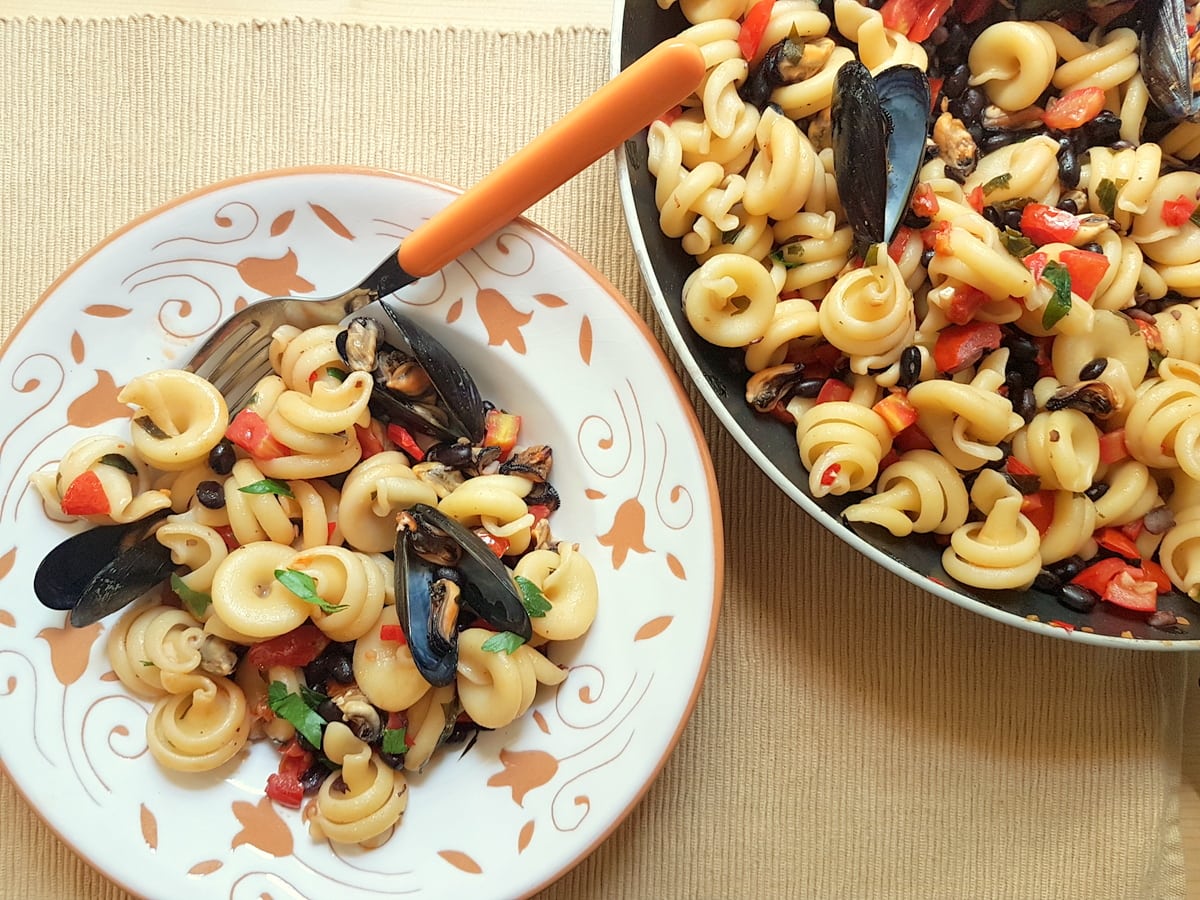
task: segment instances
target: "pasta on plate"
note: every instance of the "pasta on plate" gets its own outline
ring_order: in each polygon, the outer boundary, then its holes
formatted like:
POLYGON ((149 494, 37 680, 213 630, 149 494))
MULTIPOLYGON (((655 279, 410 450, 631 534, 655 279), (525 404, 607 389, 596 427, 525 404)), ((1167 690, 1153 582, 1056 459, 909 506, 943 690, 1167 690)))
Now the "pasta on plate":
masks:
POLYGON ((843 517, 851 524, 939 542, 944 570, 971 588, 1021 590, 1036 585, 1084 614, 1102 602, 1170 630, 1175 615, 1157 613, 1159 596, 1178 591, 1200 600, 1195 506, 1200 476, 1200 129, 1193 121, 1200 78, 1181 88, 1183 115, 1164 99, 1164 63, 1142 49, 1159 41, 1191 63, 1200 53, 1160 10, 1171 3, 1069 3, 1053 17, 1024 20, 1004 3, 947 4, 915 17, 911 0, 862 3, 851 0, 677 0, 688 25, 679 36, 700 46, 710 69, 697 94, 650 126, 646 142, 661 230, 695 259, 679 298, 688 325, 709 344, 744 351, 747 402, 792 429, 813 498, 844 496, 843 517), (843 69, 861 64, 877 86, 888 73, 923 71, 930 97, 924 150, 898 228, 883 241, 864 239, 840 192, 861 186, 838 175, 894 163, 836 137, 843 69))
POLYGON ((151 756, 164 768, 184 772, 212 771, 235 759, 250 741, 267 740, 279 748, 279 768, 264 785, 267 796, 281 805, 301 808, 313 838, 374 846, 388 838, 409 804, 406 774, 423 770, 441 746, 479 729, 503 729, 528 711, 541 685, 560 685, 568 673, 547 655, 552 643, 583 637, 597 616, 597 575, 576 544, 554 538, 548 519, 560 501, 549 480, 553 454, 548 446, 518 446, 519 416, 492 407, 486 411, 487 431, 476 440, 441 441, 372 413, 373 373, 350 368, 335 346, 340 327, 278 328, 269 351, 273 372, 259 382, 247 406, 233 417, 213 385, 180 369, 154 372, 135 378, 120 394, 134 409, 131 440, 91 434, 70 448, 56 467, 31 477, 50 514, 104 524, 146 521, 175 568, 168 585, 156 586, 118 616, 107 637, 107 659, 126 690, 151 704, 145 735, 151 756), (494 628, 491 589, 451 553, 486 556, 528 630, 526 635, 494 628), (398 519, 420 509, 445 525, 398 541, 398 519), (453 646, 448 677, 433 684, 424 658, 453 646), (411 577, 426 564, 436 573, 427 598, 411 577), (433 648, 422 644, 417 618, 434 621, 433 648), (437 553, 438 565, 423 562, 426 553, 437 553))

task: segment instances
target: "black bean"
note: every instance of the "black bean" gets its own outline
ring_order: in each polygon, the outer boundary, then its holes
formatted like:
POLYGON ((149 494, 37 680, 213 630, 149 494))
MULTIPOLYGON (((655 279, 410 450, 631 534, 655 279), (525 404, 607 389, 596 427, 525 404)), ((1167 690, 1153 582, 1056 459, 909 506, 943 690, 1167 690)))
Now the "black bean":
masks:
POLYGON ((1075 201, 1070 198, 1061 198, 1056 207, 1074 215, 1078 213, 1078 207, 1075 201))
POLYGON ((983 91, 977 87, 968 87, 959 97, 949 103, 949 110, 954 117, 959 119, 968 126, 972 123, 977 123, 984 108, 987 104, 987 99, 983 91))
POLYGON ((1087 381, 1097 379, 1105 370, 1107 366, 1107 358, 1095 358, 1090 361, 1080 368, 1078 378, 1082 381, 1087 381))
POLYGON ((1068 583, 1063 586, 1057 598, 1064 606, 1079 612, 1089 612, 1098 604, 1099 598, 1095 593, 1080 585, 1068 583))
POLYGON ((922 355, 920 350, 917 346, 911 345, 904 348, 901 354, 898 382, 899 386, 906 389, 916 384, 920 380, 922 365, 922 355))
POLYGON ((806 399, 816 398, 824 384, 824 379, 815 378, 802 380, 796 385, 795 392, 795 396, 806 399))
POLYGON ((301 749, 313 752, 317 751, 319 749, 304 736, 300 731, 296 731, 296 735, 297 742, 301 749))
POLYGON ((934 249, 929 249, 922 252, 921 263, 922 267, 928 268, 934 257, 934 249))
POLYGON ((220 483, 212 480, 200 481, 196 488, 195 494, 200 504, 206 508, 215 510, 223 508, 226 504, 224 491, 220 483))
POLYGON ((208 465, 217 475, 228 475, 231 471, 236 460, 236 456, 233 445, 227 438, 223 439, 210 450, 208 458, 208 465))
POLYGON ((949 30, 943 25, 939 25, 930 36, 929 41, 935 46, 940 46, 945 44, 949 38, 949 30))
POLYGON ((1050 564, 1047 568, 1055 574, 1061 582, 1066 582, 1071 580, 1083 570, 1087 566, 1087 562, 1077 555, 1071 555, 1062 560, 1050 564))
POLYGON ((399 754, 387 753, 381 750, 376 753, 382 761, 392 769, 399 769, 403 766, 405 758, 405 754, 399 754))
POLYGON ((1147 532, 1156 535, 1166 533, 1175 523, 1175 517, 1173 511, 1165 505, 1160 505, 1147 512, 1143 518, 1143 526, 1147 532))
POLYGON ((1086 489, 1084 493, 1086 497, 1094 502, 1098 501, 1106 494, 1109 489, 1109 485, 1104 482, 1096 482, 1086 489))
POLYGON ((989 205, 983 207, 982 214, 990 223, 998 227, 1002 224, 1000 211, 994 206, 989 205))
POLYGON ((1000 149, 1016 142, 1022 137, 1021 133, 1002 130, 986 132, 979 143, 980 153, 985 154, 1000 149))
POLYGON ((330 771, 321 763, 317 762, 312 764, 303 774, 300 779, 300 783, 306 796, 315 793, 328 775, 330 771))
MULTIPOLYGON (((969 123, 965 123, 967 126, 967 131, 977 146, 983 143, 984 137, 984 130, 981 124, 977 120, 969 123)), ((966 171, 963 175, 969 175, 971 171, 966 171)), ((970 169, 973 170, 973 164, 970 169)))
POLYGON ((1032 388, 1025 388, 1016 395, 1013 401, 1013 411, 1028 423, 1037 415, 1037 403, 1036 396, 1032 388))
POLYGON ((1080 249, 1096 253, 1103 253, 1103 248, 1097 242, 1091 242, 1081 245, 1080 249))
POLYGON ((1110 146, 1120 141, 1120 134, 1121 120, 1116 114, 1109 110, 1102 110, 1097 116, 1079 129, 1089 144, 1093 146, 1110 146))
POLYGON ((1070 141, 1060 140, 1061 151, 1058 156, 1059 178, 1063 185, 1068 188, 1074 188, 1078 186, 1080 178, 1080 163, 1070 141))
POLYGON ((328 678, 340 684, 349 684, 354 681, 353 666, 350 658, 343 655, 336 655, 330 660, 328 672, 328 678))
POLYGON ((1039 572, 1033 583, 1035 589, 1044 591, 1050 593, 1056 593, 1061 589, 1062 585, 1061 579, 1048 569, 1042 568, 1039 572))
POLYGON ((1173 613, 1168 610, 1156 610, 1147 620, 1147 624, 1154 628, 1161 630, 1178 632, 1178 619, 1173 613))
POLYGON ((328 723, 344 721, 342 711, 332 699, 324 699, 317 707, 316 712, 328 723))
POLYGON ((1002 221, 1006 226, 1016 230, 1020 229, 1022 215, 1022 211, 1018 209, 1006 209, 1002 215, 1002 221))
POLYGON ((953 100, 959 98, 966 89, 970 75, 969 67, 964 63, 958 65, 944 81, 942 91, 946 97, 953 100))
POLYGON ((322 654, 303 667, 306 683, 317 690, 323 688, 328 679, 328 670, 329 658, 328 654, 322 654))

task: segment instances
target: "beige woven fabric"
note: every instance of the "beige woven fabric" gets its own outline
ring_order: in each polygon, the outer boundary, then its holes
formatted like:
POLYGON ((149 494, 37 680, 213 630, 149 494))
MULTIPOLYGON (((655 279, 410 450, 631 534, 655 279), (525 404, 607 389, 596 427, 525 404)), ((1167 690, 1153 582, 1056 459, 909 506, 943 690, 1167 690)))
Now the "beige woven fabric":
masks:
MULTIPOLYGON (((728 540, 726 599, 707 685, 675 755, 632 816, 588 859, 544 894, 559 898, 1173 898, 1185 893, 1176 814, 1185 662, 1181 656, 1101 650, 1038 637, 955 608, 862 561, 782 497, 737 448, 697 398, 724 499, 728 540)), ((413 171, 468 184, 606 79, 608 35, 596 30, 544 35, 398 31, 294 22, 229 27, 159 18, 83 23, 0 19, 0 316, 4 334, 62 269, 121 223, 186 191, 247 171, 310 163, 370 165, 413 171)), ((531 210, 531 217, 575 246, 652 318, 620 214, 612 160, 608 158, 531 210)), ((126 896, 72 855, 0 778, 0 898, 116 898, 126 896)))

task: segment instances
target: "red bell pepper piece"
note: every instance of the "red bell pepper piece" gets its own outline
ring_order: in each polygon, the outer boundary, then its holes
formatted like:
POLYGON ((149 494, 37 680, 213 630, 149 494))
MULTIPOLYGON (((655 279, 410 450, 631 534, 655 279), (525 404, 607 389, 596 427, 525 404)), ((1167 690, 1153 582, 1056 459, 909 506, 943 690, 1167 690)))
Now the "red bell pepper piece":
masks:
POLYGON ((1154 580, 1146 577, 1141 569, 1130 566, 1118 573, 1109 583, 1102 595, 1104 600, 1127 609, 1142 612, 1152 612, 1156 610, 1158 590, 1154 580))
POLYGON ((973 320, 976 314, 990 299, 988 295, 974 286, 963 284, 955 289, 950 303, 945 312, 947 318, 952 324, 964 325, 973 320))
POLYGON ((977 185, 970 193, 967 197, 969 204, 977 213, 981 213, 984 206, 984 193, 981 185, 977 185))
POLYGON ((1181 193, 1176 199, 1163 201, 1161 213, 1164 223, 1173 227, 1179 227, 1189 220, 1198 207, 1195 198, 1190 198, 1181 193))
POLYGON ((1071 280, 1071 291, 1085 300, 1090 300, 1096 288, 1108 271, 1109 262, 1105 254, 1079 249, 1062 250, 1058 259, 1068 270, 1071 280))
POLYGON ((1040 534, 1045 534, 1053 521, 1055 509, 1055 493, 1049 489, 1022 496, 1021 511, 1034 526, 1040 534))
POLYGON ((541 504, 535 504, 527 506, 527 511, 534 516, 535 524, 548 518, 551 511, 548 505, 541 504))
POLYGON ((849 400, 853 392, 851 387, 839 379, 833 378, 827 378, 815 399, 816 404, 834 401, 845 401, 849 400))
POLYGON ((1025 236, 1038 245, 1055 242, 1070 242, 1080 228, 1079 217, 1059 208, 1039 203, 1031 203, 1026 205, 1022 211, 1020 229, 1025 236))
POLYGON ((80 516, 108 514, 111 510, 111 505, 98 475, 93 470, 86 470, 71 481, 61 499, 61 506, 64 513, 73 516, 80 516))
POLYGON ((1100 546, 1128 560, 1141 560, 1141 553, 1134 542, 1118 528, 1104 527, 1094 534, 1094 538, 1100 546))
POLYGON ((829 486, 834 484, 841 469, 840 463, 832 463, 825 469, 820 478, 820 484, 823 486, 829 486))
POLYGON ((1005 469, 1007 473, 1016 476, 1022 476, 1035 475, 1036 473, 1034 469, 1024 463, 1020 460, 1013 456, 1008 456, 1005 461, 1005 469))
POLYGON ((923 42, 931 36, 950 7, 953 0, 887 0, 880 10, 886 27, 905 35, 910 40, 917 43, 923 42))
POLYGON ((402 627, 398 624, 384 624, 380 626, 379 637, 381 641, 397 642, 403 645, 407 643, 402 627))
POLYGON ((927 450, 936 450, 935 446, 919 425, 914 424, 895 435, 894 446, 902 453, 906 453, 912 450, 920 449, 927 450))
POLYGON ((1105 102, 1105 93, 1102 88, 1093 86, 1075 89, 1060 97, 1050 99, 1045 108, 1042 122, 1049 128, 1061 131, 1077 128, 1092 120, 1103 110, 1105 102))
POLYGON ((1102 463, 1110 464, 1126 458, 1130 455, 1126 444, 1124 427, 1102 434, 1099 439, 1100 449, 1099 459, 1102 463))
POLYGON ((278 772, 268 776, 266 787, 266 795, 282 805, 298 809, 302 804, 304 791, 301 779, 313 764, 313 754, 300 747, 297 740, 294 738, 282 748, 278 772))
POLYGON ((914 229, 907 226, 901 226, 898 231, 896 236, 888 247, 888 254, 894 262, 899 263, 903 256, 914 234, 914 229))
POLYGON ((911 207, 915 215, 923 217, 932 217, 937 213, 940 207, 938 198, 930 184, 926 182, 919 182, 914 191, 911 207))
POLYGON ((501 461, 505 460, 514 449, 521 424, 521 417, 495 409, 490 409, 485 416, 485 436, 482 445, 492 447, 500 447, 502 451, 500 457, 501 461))
POLYGON ((907 391, 898 391, 883 398, 871 408, 883 418, 892 434, 898 434, 914 424, 918 418, 918 413, 916 409, 907 398, 907 391))
POLYGON ((304 623, 293 630, 253 645, 247 651, 245 660, 257 668, 264 669, 277 665, 288 666, 304 666, 316 659, 328 646, 330 639, 312 623, 304 623))
POLYGON ((1097 561, 1086 567, 1072 579, 1071 583, 1084 587, 1099 595, 1103 594, 1109 583, 1118 573, 1129 567, 1124 560, 1114 557, 1108 557, 1097 561))
POLYGON ((492 534, 483 528, 474 529, 474 532, 493 553, 498 559, 507 554, 510 547, 510 542, 507 538, 492 534))
POLYGON ((223 526, 216 526, 214 530, 220 535, 227 548, 231 552, 241 546, 229 525, 223 526))
POLYGON ((1152 560, 1147 559, 1143 559, 1140 566, 1147 578, 1154 581, 1157 589, 1159 593, 1166 593, 1172 590, 1172 583, 1164 568, 1158 563, 1152 560))
POLYGON ((420 448, 412 434, 400 424, 390 423, 387 427, 386 432, 389 439, 411 458, 415 463, 424 460, 424 451, 420 448))
POLYGON ((745 60, 750 61, 756 56, 771 16, 774 0, 762 0, 750 9, 742 23, 738 37, 738 44, 742 55, 745 60))
POLYGON ((986 351, 999 348, 1002 338, 1002 333, 998 324, 987 322, 974 322, 969 324, 948 326, 940 332, 934 348, 934 361, 938 372, 954 373, 976 363, 986 351))
POLYGON ((362 451, 362 458, 365 459, 383 451, 384 446, 379 436, 371 426, 366 427, 355 425, 356 435, 362 451))
POLYGON ((1040 280, 1049 259, 1046 253, 1039 251, 1027 255, 1022 261, 1030 272, 1035 281, 1040 280))
POLYGON ((232 442, 256 459, 274 459, 290 455, 291 451, 272 437, 265 421, 258 413, 248 409, 243 409, 233 418, 224 435, 232 442))

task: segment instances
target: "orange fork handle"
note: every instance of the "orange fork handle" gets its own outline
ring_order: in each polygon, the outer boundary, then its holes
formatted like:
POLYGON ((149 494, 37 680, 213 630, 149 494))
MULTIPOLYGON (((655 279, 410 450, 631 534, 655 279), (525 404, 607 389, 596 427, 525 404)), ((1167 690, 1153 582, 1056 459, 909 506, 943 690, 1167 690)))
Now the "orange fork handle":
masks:
POLYGON ((691 94, 698 86, 706 69, 698 46, 684 41, 669 41, 646 53, 443 209, 412 231, 399 248, 397 259, 404 271, 418 277, 432 274, 500 228, 691 94))

